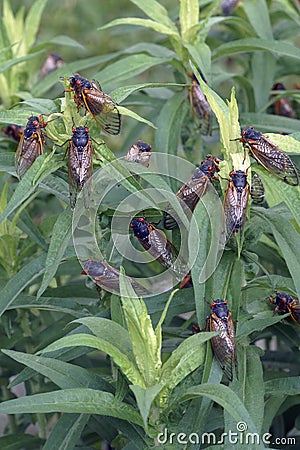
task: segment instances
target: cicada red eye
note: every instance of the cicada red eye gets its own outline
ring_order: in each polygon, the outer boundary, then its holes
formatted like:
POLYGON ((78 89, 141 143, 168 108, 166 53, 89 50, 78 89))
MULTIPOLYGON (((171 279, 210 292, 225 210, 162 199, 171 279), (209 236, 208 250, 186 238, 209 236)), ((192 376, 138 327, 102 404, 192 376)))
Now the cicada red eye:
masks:
POLYGON ((288 155, 282 151, 279 147, 268 139, 261 133, 250 126, 242 131, 242 136, 239 140, 243 143, 244 147, 249 149, 251 155, 271 173, 279 178, 286 183, 292 185, 297 186, 299 183, 298 171, 294 164, 288 155))
POLYGON ((109 134, 116 135, 120 133, 121 125, 121 117, 117 105, 110 96, 104 93, 101 89, 99 83, 95 80, 89 80, 82 77, 77 73, 75 76, 68 78, 71 89, 74 90, 74 100, 78 107, 84 106, 87 110, 101 127, 105 131, 109 134))
POLYGON ((218 299, 211 303, 211 313, 206 320, 206 331, 222 331, 219 335, 212 338, 211 342, 214 355, 229 380, 232 381, 233 377, 233 368, 236 367, 236 374, 237 372, 236 343, 234 326, 232 317, 226 301, 218 299))
POLYGON ((224 199, 223 207, 224 211, 226 228, 226 234, 227 240, 233 232, 235 235, 238 231, 245 224, 249 195, 249 184, 247 181, 247 175, 244 171, 239 170, 230 172, 230 177, 224 199))
POLYGON ((300 304, 298 299, 286 293, 285 293, 277 291, 275 293, 275 297, 270 296, 269 299, 271 303, 276 305, 274 312, 274 313, 285 314, 290 313, 290 315, 293 321, 299 324, 300 324, 300 304))

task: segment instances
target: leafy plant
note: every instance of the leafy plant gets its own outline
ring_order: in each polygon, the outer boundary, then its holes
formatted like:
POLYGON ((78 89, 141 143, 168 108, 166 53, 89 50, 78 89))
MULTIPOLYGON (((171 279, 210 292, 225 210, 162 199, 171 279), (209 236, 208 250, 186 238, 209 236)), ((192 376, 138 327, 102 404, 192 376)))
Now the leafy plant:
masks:
MULTIPOLYGON (((286 316, 274 315, 267 299, 277 289, 299 298, 299 239, 300 221, 299 186, 289 186, 270 174, 246 155, 240 141, 240 127, 252 125, 265 134, 297 162, 300 154, 298 92, 297 88, 300 51, 295 45, 300 18, 296 3, 288 0, 242 1, 231 16, 221 16, 220 1, 181 0, 169 10, 156 0, 130 0, 142 13, 142 17, 126 17, 113 20, 98 30, 117 29, 125 41, 127 30, 137 26, 137 43, 111 53, 78 59, 38 80, 39 57, 50 44, 80 45, 66 36, 37 44, 36 38, 46 1, 36 0, 26 14, 23 7, 14 15, 8 2, 4 0, 1 30, 0 122, 25 125, 29 115, 49 114, 46 132, 52 147, 36 160, 21 181, 15 182, 14 143, 2 137, 0 159, 2 193, 0 201, 0 307, 2 323, 2 399, 0 413, 12 414, 5 436, 0 438, 2 448, 74 448, 78 445, 99 447, 99 442, 108 441, 113 448, 138 449, 160 446, 167 448, 208 448, 211 441, 200 442, 205 433, 213 433, 219 448, 223 448, 222 433, 244 431, 262 436, 270 431, 271 440, 257 442, 257 448, 281 448, 274 437, 294 437, 290 429, 298 427, 299 379, 299 325, 286 316), (216 198, 207 193, 194 211, 195 229, 191 228, 186 245, 194 263, 191 269, 193 288, 175 290, 139 299, 120 270, 120 296, 105 291, 98 296, 94 286, 84 282, 72 237, 72 227, 78 218, 78 207, 74 215, 69 206, 66 162, 64 155, 74 125, 89 127, 94 147, 94 177, 99 180, 103 174, 117 186, 95 211, 95 239, 105 259, 131 276, 150 278, 163 271, 155 261, 141 267, 117 253, 112 220, 129 194, 143 205, 139 212, 153 220, 162 218, 145 187, 161 188, 170 195, 179 188, 172 178, 171 158, 181 157, 176 175, 182 184, 186 178, 182 172, 190 170, 209 153, 221 155, 218 192, 222 198, 226 190, 229 171, 248 168, 248 180, 253 167, 263 180, 266 202, 261 206, 250 205, 245 226, 236 237, 231 237, 222 253, 218 244, 222 223, 222 210, 216 206, 216 198), (102 137, 93 118, 78 111, 65 78, 66 94, 58 96, 54 87, 61 78, 87 70, 86 77, 96 79, 117 103, 123 118, 121 137, 102 137), (197 322, 203 331, 210 301, 226 297, 235 322, 239 374, 229 385, 213 356, 209 341, 216 333, 204 332, 192 334, 191 325, 197 322), (153 157, 160 163, 163 154, 169 155, 168 177, 157 171, 133 171, 131 166, 118 159, 141 136, 153 145, 153 157), (190 72, 195 74, 215 116, 212 137, 201 136, 189 107, 190 72), (296 119, 271 114, 269 108, 274 101, 287 97, 293 101, 296 119), (290 88, 270 98, 273 83, 283 81, 290 88), (15 399, 12 388, 24 383, 26 395, 15 399), (38 423, 38 437, 29 436, 25 431, 30 423, 38 423), (238 429, 240 423, 246 424, 246 430, 238 429)), ((169 238, 180 244, 180 234, 175 230, 169 238)))

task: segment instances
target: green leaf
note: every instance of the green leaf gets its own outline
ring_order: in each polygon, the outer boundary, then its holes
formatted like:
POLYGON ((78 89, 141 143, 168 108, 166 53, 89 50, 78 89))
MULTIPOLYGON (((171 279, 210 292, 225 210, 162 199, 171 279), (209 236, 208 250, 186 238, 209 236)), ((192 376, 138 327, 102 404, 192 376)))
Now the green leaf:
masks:
POLYGON ((36 40, 39 27, 43 12, 47 2, 47 0, 35 0, 28 13, 25 22, 23 38, 24 39, 26 52, 30 49, 36 40))
POLYGON ((0 447, 6 450, 13 450, 26 449, 42 448, 44 440, 32 435, 21 433, 23 434, 11 433, 12 434, 0 437, 0 447))
POLYGON ((299 377, 288 377, 286 378, 281 378, 269 380, 265 382, 266 395, 270 395, 278 397, 283 395, 287 396, 294 395, 300 395, 300 381, 299 377))
POLYGON ((256 108, 257 110, 261 110, 268 101, 272 87, 273 83, 273 75, 276 69, 276 59, 274 55, 269 53, 261 52, 255 52, 252 56, 252 60, 253 86, 256 108))
POLYGON ((144 54, 137 54, 135 55, 131 55, 117 61, 107 66, 102 70, 95 75, 94 78, 99 81, 100 85, 105 84, 116 84, 122 81, 135 77, 151 68, 156 66, 167 62, 169 60, 162 58, 158 58, 154 57, 144 54))
POLYGON ((270 132, 279 133, 283 132, 288 133, 293 133, 299 131, 299 120, 289 118, 270 114, 258 113, 245 113, 240 113, 241 123, 244 128, 250 125, 250 124, 262 132, 266 131, 270 132))
POLYGON ((224 44, 217 47, 217 49, 213 51, 213 59, 215 60, 221 57, 234 54, 264 50, 268 51, 278 56, 286 56, 297 59, 300 59, 300 49, 296 48, 294 45, 284 41, 278 41, 264 39, 254 38, 246 38, 244 39, 238 39, 224 44))
POLYGON ((55 391, 48 393, 38 394, 7 401, 1 403, 0 408, 0 413, 8 414, 27 413, 37 413, 60 412, 74 413, 97 414, 113 417, 129 421, 138 425, 142 426, 143 424, 141 417, 133 407, 125 403, 118 401, 112 394, 105 392, 92 389, 65 389, 67 390, 55 391))
POLYGON ((198 24, 199 20, 199 0, 180 0, 180 11, 179 15, 180 19, 180 24, 182 37, 185 42, 189 42, 191 35, 190 31, 194 26, 198 24))
POLYGON ((126 86, 123 86, 114 90, 110 92, 110 96, 118 103, 120 103, 133 93, 140 90, 152 88, 167 87, 183 87, 187 86, 185 84, 173 83, 143 83, 139 84, 126 86))
POLYGON ((250 22, 258 37, 262 39, 266 39, 271 40, 273 39, 273 35, 268 8, 265 0, 257 0, 255 1, 247 1, 243 3, 243 8, 250 22))
POLYGON ((173 95, 164 105, 158 117, 157 122, 159 126, 155 134, 155 142, 154 147, 158 149, 163 153, 173 154, 177 155, 179 139, 180 139, 181 127, 185 116, 188 110, 188 102, 184 102, 185 96, 185 92, 180 92, 173 95))
POLYGON ((18 295, 30 284, 43 273, 44 269, 44 265, 46 260, 46 254, 44 253, 32 260, 26 265, 16 274, 10 279, 0 292, 0 317, 18 295))
POLYGON ((2 64, 0 69, 0 73, 2 73, 9 69, 10 68, 19 64, 23 62, 28 61, 35 58, 40 54, 43 52, 41 51, 36 51, 38 52, 30 53, 30 54, 19 57, 13 58, 9 60, 6 61, 4 65, 2 64))
POLYGON ((67 207, 59 216, 54 226, 45 265, 45 270, 42 282, 37 294, 37 299, 41 296, 48 286, 53 278, 64 256, 67 247, 70 241, 72 228, 72 220, 73 216, 72 211, 67 207))
POLYGON ((157 384, 144 389, 140 386, 130 385, 130 388, 133 392, 135 396, 138 407, 144 423, 144 427, 147 431, 148 424, 147 423, 151 407, 153 402, 155 398, 161 390, 161 385, 157 384))
POLYGON ((195 43, 194 45, 190 44, 185 44, 185 47, 188 51, 191 57, 195 64, 203 74, 206 80, 210 82, 211 74, 211 50, 209 46, 207 44, 203 43, 199 43, 196 45, 195 43))
POLYGON ((47 45, 48 43, 58 45, 73 47, 77 48, 84 49, 84 46, 77 41, 73 39, 68 36, 62 35, 58 35, 60 36, 56 36, 46 41, 47 45))
POLYGON ((128 280, 121 273, 120 280, 120 285, 121 297, 124 314, 131 340, 134 355, 136 363, 145 383, 139 385, 142 387, 149 387, 157 384, 159 377, 159 372, 162 365, 160 352, 161 354, 160 340, 158 340, 154 330, 145 304, 143 300, 138 298, 128 280))
POLYGON ((129 110, 129 109, 122 106, 118 106, 118 111, 119 109, 120 114, 125 115, 134 119, 138 121, 139 122, 144 123, 151 127, 152 128, 156 129, 156 127, 153 123, 146 119, 142 117, 133 111, 129 110))
POLYGON ((57 421, 52 429, 51 433, 42 449, 45 450, 53 450, 54 448, 57 450, 73 450, 78 442, 80 438, 82 432, 85 427, 89 421, 91 415, 85 414, 63 414, 57 421))
POLYGON ((131 25, 140 26, 152 29, 160 33, 176 37, 179 38, 178 33, 174 27, 170 28, 170 27, 158 22, 152 20, 130 17, 128 18, 116 19, 101 27, 97 30, 103 30, 114 26, 121 25, 131 25))
POLYGON ((176 28, 174 24, 170 18, 168 17, 168 13, 164 6, 163 6, 158 2, 155 0, 129 0, 137 6, 147 15, 152 19, 169 27, 175 30, 176 30, 176 28))

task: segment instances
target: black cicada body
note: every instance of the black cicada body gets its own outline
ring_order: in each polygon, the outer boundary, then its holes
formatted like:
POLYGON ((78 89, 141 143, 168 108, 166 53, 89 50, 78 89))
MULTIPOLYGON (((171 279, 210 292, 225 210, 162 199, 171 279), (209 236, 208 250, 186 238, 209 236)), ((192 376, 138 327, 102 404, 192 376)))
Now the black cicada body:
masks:
POLYGON ((286 183, 292 185, 297 186, 299 183, 298 171, 289 156, 261 133, 251 126, 241 131, 243 136, 239 139, 243 143, 244 147, 249 149, 251 155, 271 173, 279 178, 286 183))
POLYGON ((195 118, 199 125, 200 130, 203 135, 210 135, 212 130, 212 124, 213 112, 209 104, 205 95, 202 91, 196 77, 192 74, 192 85, 190 88, 190 102, 192 111, 195 118))
POLYGON ((249 184, 247 180, 247 175, 244 171, 239 170, 233 171, 229 174, 230 177, 224 199, 223 207, 224 211, 226 227, 226 233, 228 239, 232 233, 236 234, 243 225, 245 223, 249 196, 249 184))
POLYGON ((241 0, 223 0, 221 4, 222 11, 223 15, 227 15, 225 16, 232 14, 237 7, 240 1, 241 0))
MULTIPOLYGON (((106 290, 110 292, 120 293, 120 271, 104 261, 88 260, 83 262, 83 269, 82 274, 89 275, 97 286, 106 290)), ((142 295, 146 294, 147 290, 129 277, 127 277, 129 280, 136 293, 142 295)))
POLYGON ((275 294, 275 298, 271 296, 270 295, 269 299, 271 303, 276 305, 274 312, 274 313, 278 312, 280 314, 285 314, 290 313, 290 315, 294 322, 300 324, 300 304, 298 299, 293 297, 290 295, 282 292, 276 291, 275 294))
MULTIPOLYGON (((179 190, 176 194, 177 199, 183 202, 184 206, 188 207, 191 212, 193 212, 197 204, 205 193, 209 182, 213 180, 215 173, 219 171, 219 163, 222 159, 211 155, 207 155, 205 160, 201 164, 200 166, 196 168, 193 174, 189 179, 179 190)), ((163 223, 165 229, 170 230, 178 227, 179 220, 171 205, 169 204, 164 212, 164 218, 163 223)))
POLYGON ((254 204, 259 205, 263 203, 264 202, 265 192, 263 183, 260 177, 256 172, 252 171, 251 186, 250 193, 252 201, 254 204))
POLYGON ((129 226, 133 231, 134 235, 145 249, 149 252, 149 254, 159 261, 161 265, 167 269, 171 269, 175 274, 178 281, 181 281, 188 271, 186 265, 182 259, 178 256, 178 252, 175 246, 165 236, 165 235, 152 224, 146 221, 145 217, 133 218, 129 226))
MULTIPOLYGON (((286 117, 295 118, 295 111, 294 111, 290 100, 287 96, 283 98, 278 99, 271 105, 271 110, 274 114, 286 117)), ((286 90, 283 84, 281 83, 277 83, 272 87, 272 91, 282 91, 286 90)), ((271 98, 273 97, 272 95, 271 98)))
POLYGON ((70 203, 72 209, 75 207, 78 191, 83 189, 84 185, 88 184, 84 191, 84 199, 85 207, 88 207, 89 201, 91 177, 92 175, 92 163, 93 149, 91 141, 89 137, 89 129, 81 126, 76 128, 74 127, 72 131, 73 135, 70 141, 68 149, 68 175, 69 181, 70 203))
POLYGON ((211 313, 206 320, 206 331, 222 331, 219 335, 212 338, 211 342, 214 355, 228 379, 232 382, 233 376, 233 368, 237 366, 236 349, 236 343, 234 325, 231 313, 227 306, 227 301, 218 299, 210 305, 211 309, 211 313))
POLYGON ((148 167, 149 166, 149 162, 152 151, 152 146, 143 141, 139 140, 134 144, 133 144, 126 154, 125 159, 128 161, 138 163, 144 166, 144 167, 148 167))
POLYGON ((82 77, 78 74, 75 74, 75 76, 68 78, 70 84, 70 88, 74 91, 74 100, 78 107, 84 106, 101 127, 105 131, 109 134, 116 135, 120 134, 121 122, 121 117, 117 105, 110 96, 104 93, 96 80, 89 80, 82 77))
POLYGON ((48 124, 44 122, 42 115, 38 116, 40 117, 34 116, 29 117, 26 127, 21 135, 19 143, 16 151, 15 160, 15 164, 17 175, 21 179, 29 168, 30 168, 37 157, 43 154, 45 141, 45 134, 43 130, 46 126, 48 124))
POLYGON ((14 124, 8 124, 2 131, 8 136, 15 140, 15 141, 19 142, 22 136, 24 131, 24 128, 25 127, 14 124))
POLYGON ((50 73, 59 68, 63 66, 64 62, 61 56, 55 53, 50 53, 46 58, 46 59, 41 69, 40 73, 40 77, 43 78, 50 73))

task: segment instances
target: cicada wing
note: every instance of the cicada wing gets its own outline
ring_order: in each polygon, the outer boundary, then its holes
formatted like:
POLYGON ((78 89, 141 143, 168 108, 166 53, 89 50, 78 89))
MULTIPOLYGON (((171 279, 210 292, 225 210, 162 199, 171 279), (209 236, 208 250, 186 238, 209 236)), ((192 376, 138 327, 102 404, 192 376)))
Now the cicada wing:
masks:
POLYGON ((292 303, 290 307, 291 315, 291 319, 292 317, 293 321, 299 324, 300 324, 300 305, 298 300, 296 298, 292 303))
POLYGON ((115 102, 106 94, 98 89, 91 90, 83 89, 82 94, 83 101, 85 106, 88 111, 100 126, 103 130, 112 135, 117 135, 120 133, 121 125, 121 116, 119 112, 118 108, 115 102))
POLYGON ((206 135, 210 135, 212 130, 212 120, 213 114, 210 106, 205 96, 200 87, 196 82, 190 89, 190 101, 192 113, 196 123, 201 131, 201 134, 206 135))
POLYGON ((273 143, 269 140, 267 138, 263 137, 256 142, 252 140, 248 144, 251 153, 256 160, 260 163, 271 173, 279 178, 286 183, 295 186, 299 184, 299 180, 298 171, 291 159, 288 155, 281 150, 273 143))
POLYGON ((211 342, 214 355, 228 379, 232 382, 233 376, 233 368, 235 364, 236 357, 235 344, 235 336, 234 340, 229 329, 225 322, 220 319, 217 315, 213 314, 209 317, 209 327, 210 331, 222 331, 219 335, 212 338, 211 342))
POLYGON ((32 165, 38 156, 43 155, 43 143, 42 138, 40 132, 36 132, 38 133, 33 133, 32 137, 28 139, 24 139, 24 135, 22 135, 16 151, 15 158, 15 164, 17 175, 21 179, 27 171, 32 165))
POLYGON ((230 181, 227 189, 225 195, 223 206, 225 220, 226 232, 226 239, 229 239, 232 233, 236 233, 243 225, 245 223, 248 203, 249 193, 249 185, 247 184, 246 188, 244 188, 240 196, 232 181, 230 181))

